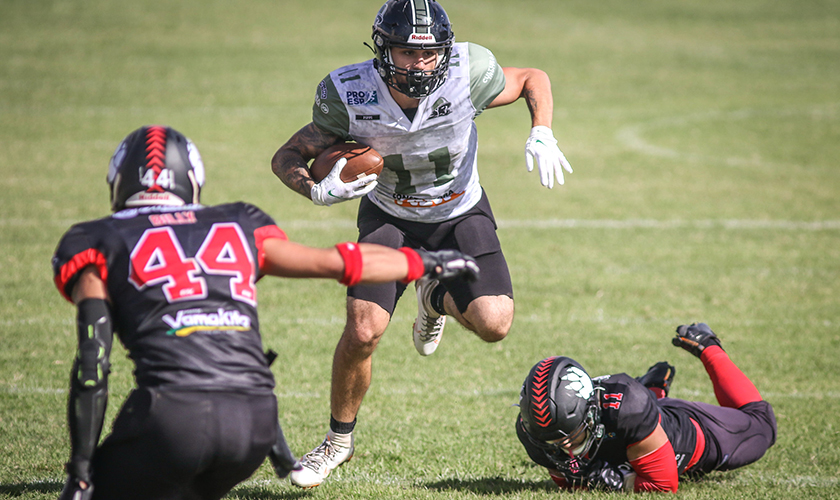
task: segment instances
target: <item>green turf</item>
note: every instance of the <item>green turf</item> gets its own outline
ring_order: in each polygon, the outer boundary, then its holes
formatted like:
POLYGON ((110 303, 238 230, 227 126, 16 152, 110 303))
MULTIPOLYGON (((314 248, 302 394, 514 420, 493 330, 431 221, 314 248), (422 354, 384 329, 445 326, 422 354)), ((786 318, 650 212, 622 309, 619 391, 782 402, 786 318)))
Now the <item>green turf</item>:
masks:
MULTIPOLYGON (((699 362, 667 342, 676 324, 706 320, 720 334, 729 353, 774 405, 779 426, 778 443, 754 466, 680 486, 686 498, 840 498, 840 173, 840 3, 828 1, 556 1, 451 0, 445 3, 458 38, 491 47, 502 65, 542 67, 552 78, 555 104, 554 131, 575 170, 565 186, 548 191, 524 168, 523 149, 530 124, 523 102, 479 116, 481 179, 492 201, 514 281, 518 312, 509 339, 487 346, 451 322, 438 352, 426 359, 416 355, 408 334, 415 313, 410 295, 399 306, 374 358, 374 380, 359 416, 356 458, 320 488, 306 493, 275 480, 266 465, 228 497, 237 499, 320 498, 550 498, 558 494, 540 468, 530 465, 512 430, 520 383, 534 362, 553 354, 573 355, 595 374, 623 371, 636 375, 664 358, 678 366, 673 396, 714 402, 711 386, 699 362)), ((285 139, 309 120, 312 95, 319 80, 336 66, 369 58, 366 42, 378 1, 206 1, 2 0, 0 8, 0 346, 0 498, 54 499, 60 490, 68 445, 64 416, 68 375, 75 342, 73 309, 53 289, 49 261, 56 242, 71 223, 108 213, 105 166, 120 138, 143 123, 171 124, 197 142, 208 169, 207 203, 246 199, 270 212, 295 241, 324 246, 354 237, 355 201, 324 210, 288 190, 270 172, 268 160, 285 139)), ((266 280, 259 284, 264 343, 282 354, 275 365, 281 416, 293 450, 300 455, 320 442, 328 422, 330 358, 343 324, 343 289, 336 283, 266 280)), ((131 367, 121 348, 114 349, 109 421, 132 384, 131 367)), ((574 498, 597 498, 605 495, 576 493, 574 498)))

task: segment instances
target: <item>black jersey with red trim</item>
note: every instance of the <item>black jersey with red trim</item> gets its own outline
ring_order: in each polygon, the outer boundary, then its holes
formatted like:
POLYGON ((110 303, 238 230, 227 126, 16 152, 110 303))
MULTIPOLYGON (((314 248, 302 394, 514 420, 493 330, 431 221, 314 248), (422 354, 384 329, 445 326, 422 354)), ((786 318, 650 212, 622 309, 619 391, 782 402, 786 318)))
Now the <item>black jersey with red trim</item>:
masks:
MULTIPOLYGON (((627 448, 649 436, 660 421, 674 449, 679 472, 683 472, 694 450, 696 443, 696 431, 687 414, 677 408, 659 404, 654 393, 625 373, 621 373, 593 378, 593 383, 598 390, 601 422, 604 426, 605 435, 596 454, 591 456, 595 449, 590 450, 590 459, 598 459, 614 464, 628 463, 627 448)), ((521 426, 521 421, 517 419, 517 433, 532 460, 545 467, 556 468, 552 461, 565 462, 569 457, 562 452, 553 457, 547 456, 546 452, 530 443, 521 426)))
POLYGON ((271 391, 274 386, 273 376, 266 363, 259 331, 256 282, 260 276, 263 241, 269 238, 287 238, 270 217, 255 206, 240 202, 215 206, 147 207, 123 210, 104 218, 74 225, 61 239, 52 261, 57 289, 69 300, 75 283, 85 267, 96 266, 108 289, 116 332, 135 364, 135 378, 139 386, 160 386, 207 390, 271 391))

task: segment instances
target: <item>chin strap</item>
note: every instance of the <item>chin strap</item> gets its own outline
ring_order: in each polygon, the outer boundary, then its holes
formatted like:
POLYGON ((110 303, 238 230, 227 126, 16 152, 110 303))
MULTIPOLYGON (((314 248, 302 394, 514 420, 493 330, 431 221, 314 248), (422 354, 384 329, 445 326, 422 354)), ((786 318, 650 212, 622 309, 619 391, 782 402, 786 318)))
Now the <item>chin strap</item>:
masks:
POLYGON ((66 466, 68 475, 90 483, 90 464, 101 433, 107 402, 107 379, 110 367, 109 358, 113 336, 110 308, 104 299, 84 299, 77 305, 78 349, 71 373, 70 390, 68 404, 68 421, 71 445, 71 457, 66 466))

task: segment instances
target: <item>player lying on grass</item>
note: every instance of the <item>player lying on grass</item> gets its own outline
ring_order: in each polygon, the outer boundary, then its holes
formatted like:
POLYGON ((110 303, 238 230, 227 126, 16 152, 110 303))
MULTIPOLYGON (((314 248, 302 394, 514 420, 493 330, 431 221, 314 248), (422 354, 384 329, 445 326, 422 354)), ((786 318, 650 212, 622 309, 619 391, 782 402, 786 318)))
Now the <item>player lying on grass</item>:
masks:
POLYGON ((718 405, 667 398, 674 376, 674 367, 665 362, 656 363, 644 376, 635 379, 623 373, 591 378, 577 362, 567 357, 553 357, 542 360, 534 366, 523 384, 516 427, 517 434, 532 461, 547 468, 553 480, 561 487, 637 491, 677 491, 679 476, 697 477, 715 470, 732 470, 757 461, 776 440, 776 422, 771 405, 762 399, 756 387, 735 365, 721 347, 719 339, 705 323, 679 326, 672 343, 699 357, 711 379, 718 405))
POLYGON ((62 295, 76 305, 79 346, 71 374, 68 414, 72 454, 67 466, 68 478, 60 499, 218 499, 247 477, 269 456, 279 476, 284 477, 296 465, 279 428, 273 376, 262 345, 258 322, 256 281, 264 275, 337 279, 344 285, 402 280, 407 283, 422 276, 475 278, 479 270, 473 259, 455 251, 428 252, 384 247, 372 244, 342 243, 332 248, 311 248, 291 242, 273 220, 258 208, 242 202, 212 206, 199 205, 199 194, 204 181, 204 168, 197 148, 179 132, 167 127, 154 126, 137 129, 121 142, 110 163, 107 179, 111 189, 112 216, 75 225, 62 237, 53 259, 55 282, 62 295), (136 386, 114 422, 112 433, 97 447, 105 413, 110 350, 115 331, 135 364, 136 386))

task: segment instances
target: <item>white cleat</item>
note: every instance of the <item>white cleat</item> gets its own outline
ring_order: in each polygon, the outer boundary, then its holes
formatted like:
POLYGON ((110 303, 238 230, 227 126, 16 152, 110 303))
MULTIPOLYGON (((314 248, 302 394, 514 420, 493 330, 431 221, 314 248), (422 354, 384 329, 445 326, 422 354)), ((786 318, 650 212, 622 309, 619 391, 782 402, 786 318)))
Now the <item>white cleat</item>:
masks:
POLYGON ((336 443, 332 431, 330 431, 321 445, 300 458, 301 469, 291 471, 290 478, 291 483, 301 488, 312 488, 321 484, 335 468, 348 461, 354 456, 354 439, 351 433, 349 446, 341 446, 336 443))
POLYGON ((419 354, 426 356, 430 355, 436 351, 442 336, 446 320, 446 316, 442 316, 432 308, 430 300, 432 292, 437 285, 439 281, 423 277, 417 280, 415 283, 418 305, 418 314, 413 326, 413 338, 415 347, 419 354))

